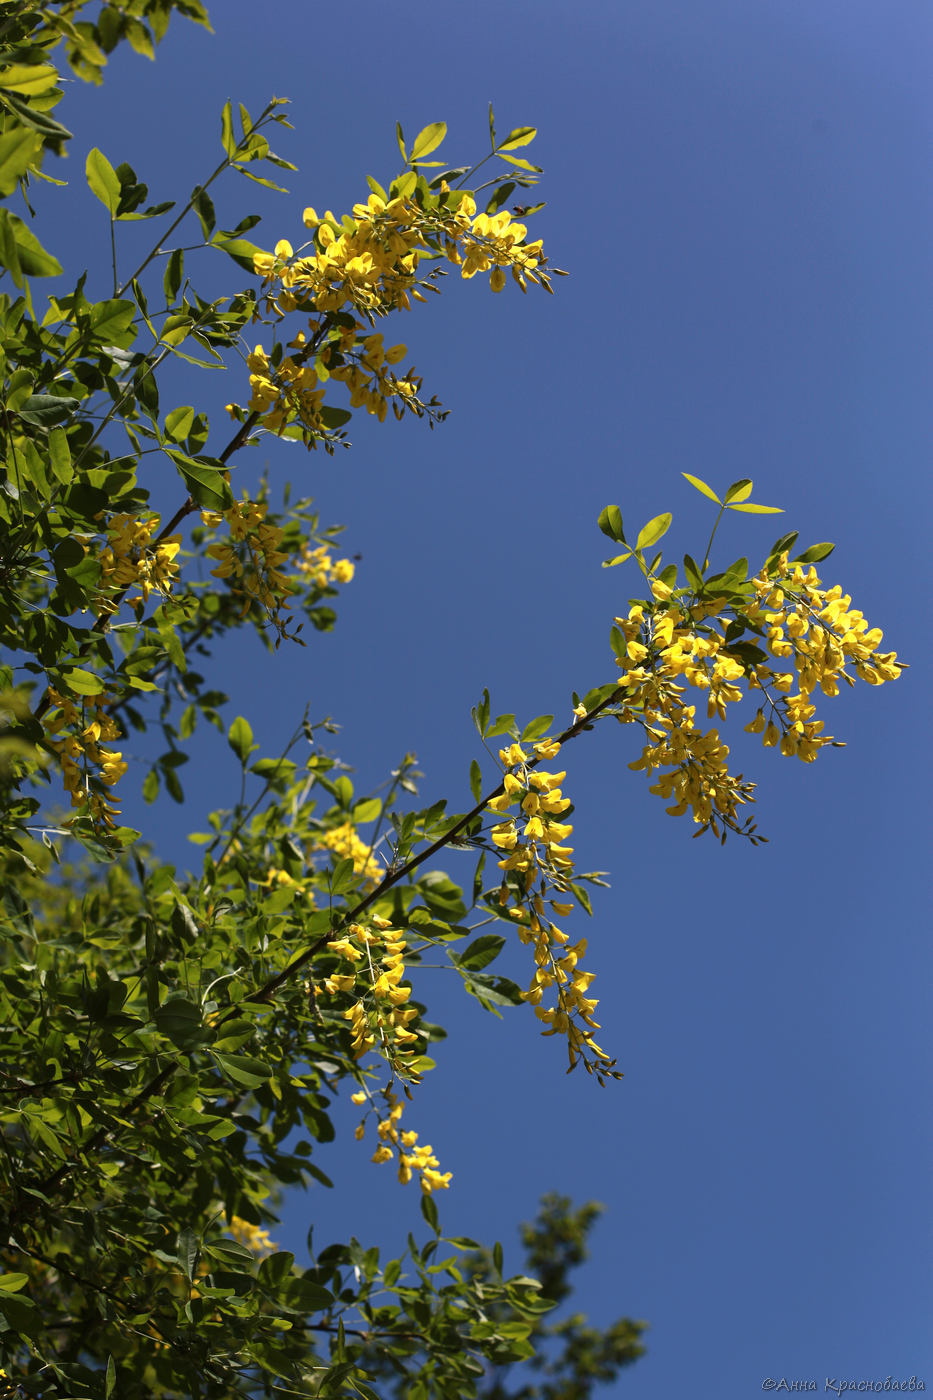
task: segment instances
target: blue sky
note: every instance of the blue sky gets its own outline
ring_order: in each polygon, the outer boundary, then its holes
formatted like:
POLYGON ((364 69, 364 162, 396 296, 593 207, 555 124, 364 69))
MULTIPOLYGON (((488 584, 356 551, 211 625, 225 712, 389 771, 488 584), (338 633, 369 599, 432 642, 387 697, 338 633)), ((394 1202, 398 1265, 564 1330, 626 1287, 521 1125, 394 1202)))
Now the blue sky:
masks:
MULTIPOLYGON (((860 688, 826 704, 827 727, 849 745, 805 766, 764 750, 732 720, 734 749, 758 789, 763 848, 695 842, 625 765, 638 754, 630 732, 605 724, 566 753, 579 868, 611 872, 587 933, 606 1044, 627 1076, 609 1089, 565 1073, 560 1051, 521 1009, 496 1022, 440 977, 418 989, 451 1033, 408 1116, 456 1179, 441 1204, 445 1230, 506 1242, 548 1189, 607 1204, 576 1304, 603 1324, 624 1313, 650 1320, 649 1352, 610 1392, 653 1400, 694 1393, 744 1400, 765 1380, 933 1378, 929 1330, 928 907, 923 850, 929 803, 927 601, 931 226, 929 58, 933 16, 924 2, 676 0, 398 7, 228 0, 214 5, 214 36, 176 22, 155 63, 121 51, 99 91, 74 85, 59 113, 73 131, 67 192, 43 191, 43 209, 69 212, 48 244, 75 269, 92 261, 106 296, 106 217, 82 184, 89 147, 133 164, 156 200, 187 192, 219 159, 219 108, 229 96, 258 111, 270 95, 289 96, 295 129, 276 145, 301 168, 282 197, 233 180, 217 201, 222 220, 262 211, 258 243, 298 237, 305 204, 342 211, 362 195, 365 174, 396 174, 395 120, 410 134, 444 118, 451 161, 482 154, 490 99, 502 130, 534 123, 547 207, 534 222, 554 263, 571 271, 553 299, 456 283, 394 328, 452 415, 433 435, 414 424, 353 423, 354 451, 332 458, 267 443, 241 467, 247 481, 264 465, 316 497, 325 521, 347 524, 346 549, 364 556, 333 633, 269 658, 245 641, 219 657, 222 682, 271 754, 309 706, 340 721, 339 750, 365 788, 379 782, 407 749, 419 754, 424 798, 468 806, 468 764, 479 752, 468 711, 486 685, 498 710, 569 717, 569 693, 613 678, 608 625, 638 584, 622 569, 604 571, 596 515, 612 500, 632 524, 672 509, 671 557, 702 551, 712 517, 681 471, 722 486, 750 475, 759 501, 786 507, 785 517, 725 521, 717 558, 761 557, 783 528, 839 543, 822 576, 842 584, 912 667, 896 687, 860 688)), ((319 1245, 350 1233, 395 1252, 419 1217, 417 1197, 348 1138, 356 1115, 338 1109, 344 1136, 319 1158, 338 1186, 287 1200, 280 1242, 298 1248, 310 1222, 319 1245)), ((188 766, 189 828, 235 797, 232 758, 219 741, 188 766)), ((153 815, 165 858, 194 862, 171 804, 153 815)), ((167 408, 205 390, 179 376, 162 395, 167 408)), ((232 376, 217 377, 211 404, 244 394, 232 376)), ((468 880, 469 858, 450 854, 449 874, 468 880)), ((524 977, 520 949, 502 967, 524 977)))

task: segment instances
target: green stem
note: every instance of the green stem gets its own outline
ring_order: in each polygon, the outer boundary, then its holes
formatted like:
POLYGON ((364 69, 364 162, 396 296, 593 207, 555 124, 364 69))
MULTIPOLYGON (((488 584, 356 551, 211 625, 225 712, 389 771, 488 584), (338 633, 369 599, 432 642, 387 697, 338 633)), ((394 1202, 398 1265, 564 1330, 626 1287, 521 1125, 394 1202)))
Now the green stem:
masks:
POLYGON ((720 510, 715 522, 707 545, 704 558, 703 569, 704 574, 709 565, 709 558, 710 552, 718 526, 724 513, 726 507, 725 503, 721 503, 720 510))

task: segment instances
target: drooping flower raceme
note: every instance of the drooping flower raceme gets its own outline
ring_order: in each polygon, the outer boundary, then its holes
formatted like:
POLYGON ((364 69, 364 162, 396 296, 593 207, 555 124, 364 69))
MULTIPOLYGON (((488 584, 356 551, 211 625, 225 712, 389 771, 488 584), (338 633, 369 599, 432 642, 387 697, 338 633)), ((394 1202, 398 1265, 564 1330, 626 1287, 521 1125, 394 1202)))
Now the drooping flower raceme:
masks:
POLYGON ((139 615, 152 592, 167 598, 178 573, 176 558, 182 541, 178 534, 157 539, 161 517, 155 514, 136 516, 119 512, 111 517, 107 526, 107 543, 99 552, 101 597, 97 615, 106 615, 114 610, 113 594, 123 595, 136 588, 140 591, 125 600, 139 615))
POLYGON ((517 742, 499 751, 504 770, 502 794, 489 800, 486 807, 499 819, 490 830, 491 843, 502 853, 498 862, 502 875, 498 902, 516 922, 519 940, 533 948, 535 971, 522 998, 535 1008, 535 1014, 545 1025, 542 1035, 566 1035, 570 1070, 579 1062, 602 1083, 607 1077, 620 1078, 609 1055, 597 1045, 592 1032, 600 1027, 593 1014, 598 1000, 586 996, 595 975, 579 966, 588 946, 585 938, 571 945, 568 936, 552 919, 552 913, 561 918, 572 911, 573 847, 566 844, 574 826, 560 819, 572 805, 560 788, 566 772, 547 772, 536 767, 539 761, 556 758, 561 748, 557 741, 546 739, 534 745, 533 757, 517 742))
POLYGON ((111 700, 104 692, 90 698, 69 696, 50 686, 49 693, 50 704, 43 719, 47 747, 57 755, 61 768, 64 787, 69 794, 72 806, 86 806, 88 815, 95 826, 105 830, 113 830, 120 812, 120 804, 110 790, 128 770, 122 753, 109 747, 109 743, 121 736, 119 726, 106 709, 111 700))
MULTIPOLYGON (((367 924, 351 923, 341 935, 326 944, 328 954, 338 959, 336 969, 324 977, 319 990, 340 1009, 339 1014, 349 1025, 351 1055, 360 1063, 372 1052, 387 1064, 392 1075, 386 1088, 374 1094, 366 1085, 352 1097, 356 1104, 369 1104, 369 1112, 375 1115, 379 1144, 371 1160, 380 1164, 398 1158, 399 1180, 404 1184, 417 1175, 424 1193, 449 1186, 451 1174, 438 1171, 439 1163, 430 1145, 418 1145, 418 1132, 400 1130, 399 1123, 404 1105, 392 1087, 396 1080, 418 1084, 423 1070, 417 1008, 408 1004, 413 989, 405 980, 406 936, 380 915, 371 915, 367 924)), ((357 1128, 357 1139, 365 1137, 366 1117, 357 1128)))

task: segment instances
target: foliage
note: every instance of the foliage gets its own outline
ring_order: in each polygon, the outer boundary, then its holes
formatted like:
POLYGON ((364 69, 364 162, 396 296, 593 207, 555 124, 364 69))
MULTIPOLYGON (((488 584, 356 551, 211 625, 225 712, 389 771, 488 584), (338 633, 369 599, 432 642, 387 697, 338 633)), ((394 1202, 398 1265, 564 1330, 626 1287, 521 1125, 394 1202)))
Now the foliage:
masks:
MULTIPOLYGON (((571 1272, 587 1260, 587 1236, 604 1208, 593 1201, 575 1209, 569 1199, 555 1194, 543 1197, 535 1220, 520 1227, 527 1274, 539 1280, 541 1308, 534 1314, 527 1338, 535 1353, 517 1369, 514 1362, 492 1363, 477 1389, 480 1400, 588 1400, 594 1387, 613 1381, 621 1369, 645 1353, 642 1338, 648 1324, 622 1317, 602 1331, 589 1325, 585 1316, 577 1312, 553 1321, 547 1308, 559 1308, 572 1294, 571 1272)), ((501 1276, 504 1255, 500 1246, 487 1250, 468 1240, 458 1240, 459 1248, 475 1246, 463 1259, 463 1272, 473 1285, 486 1286, 501 1276)), ((368 1374, 379 1379, 387 1394, 402 1394, 392 1356, 372 1344, 366 1363, 368 1374)), ((525 1325, 508 1298, 488 1302, 489 1325, 508 1335, 525 1325)))
MULTIPOLYGON (((753 785, 731 771, 719 729, 703 730, 684 688, 696 689, 719 721, 747 689, 761 701, 751 732, 808 762, 829 742, 812 701, 846 683, 895 679, 901 667, 840 588, 824 588, 814 569, 828 544, 792 556, 797 536, 785 533, 755 573, 744 558, 717 574, 685 555, 682 573, 653 552, 672 520, 659 515, 627 542, 618 507, 606 507, 599 526, 641 568, 646 593, 612 624, 610 677, 574 701, 572 723, 492 715, 487 691, 472 713, 494 773, 470 763, 471 810, 417 806, 414 760, 406 757, 379 793, 359 793, 327 745, 333 722, 304 715, 282 753, 261 754, 247 717, 221 718, 227 699, 210 681, 210 658, 225 635, 253 628, 271 650, 335 623, 335 602, 355 571, 312 505, 267 482, 235 494, 231 475, 248 443, 282 436, 330 453, 345 447, 352 411, 440 423, 445 411, 379 327, 440 288, 444 271, 549 291, 556 271, 506 204, 541 173, 522 155, 534 128, 497 135, 490 109, 490 152, 471 167, 433 161, 447 128, 432 122, 409 145, 398 129, 403 170, 342 216, 305 210, 306 243, 252 244, 255 214, 218 229, 210 188, 229 172, 277 189, 268 172, 294 168, 270 149, 269 133, 288 124, 278 98, 256 117, 227 103, 221 117, 222 160, 183 203, 152 203, 135 170, 91 149, 84 170, 109 226, 110 295, 94 301, 84 272, 69 291, 39 296, 40 279, 66 274, 32 229, 30 193, 71 137, 57 119, 59 45, 76 76, 95 81, 122 39, 150 57, 173 11, 206 25, 198 0, 120 0, 85 18, 82 0, 0 8, 0 189, 27 217, 0 208, 3 461, 0 465, 0 799, 3 1178, 7 1208, 0 1290, 1 1364, 23 1394, 65 1397, 373 1394, 373 1376, 411 1397, 506 1394, 493 1372, 530 1361, 521 1397, 579 1395, 639 1352, 640 1324, 622 1322, 602 1335, 576 1319, 544 1324, 581 1255, 592 1212, 552 1202, 525 1241, 540 1279, 502 1276, 501 1252, 442 1237, 434 1197, 452 1178, 404 1115, 442 1034, 406 979, 427 958, 443 961, 487 1011, 524 1004, 600 1084, 620 1075, 597 1041, 585 942, 562 928, 601 877, 576 871, 565 772, 544 768, 602 719, 640 726, 646 743, 632 765, 701 832, 762 839, 740 809, 753 800, 753 785), (355 1241, 323 1250, 305 1270, 269 1239, 279 1191, 326 1180, 316 1148, 334 1137, 330 1105, 349 1091, 376 1163, 393 1161, 400 1182, 417 1181, 430 1239, 388 1264, 355 1241), (186 876, 163 864, 119 815, 133 737, 152 729, 165 745, 143 781, 143 796, 184 802, 181 772, 204 723, 225 732, 240 788, 233 804, 207 817, 200 872, 186 876), (234 364, 247 385, 221 448, 198 404, 161 404, 162 367, 175 359, 195 373, 234 364), (162 219, 151 250, 128 276, 120 267, 120 224, 162 219), (229 296, 205 298, 192 285, 198 258, 219 255, 237 270, 229 296), (489 970, 513 932, 531 952, 526 988, 489 970), (178 506, 166 521, 149 504, 154 459, 178 475, 178 506), (475 879, 466 894, 433 861, 450 847, 476 853, 475 879)), ((724 511, 759 511, 744 480, 723 494, 691 478, 724 511)))

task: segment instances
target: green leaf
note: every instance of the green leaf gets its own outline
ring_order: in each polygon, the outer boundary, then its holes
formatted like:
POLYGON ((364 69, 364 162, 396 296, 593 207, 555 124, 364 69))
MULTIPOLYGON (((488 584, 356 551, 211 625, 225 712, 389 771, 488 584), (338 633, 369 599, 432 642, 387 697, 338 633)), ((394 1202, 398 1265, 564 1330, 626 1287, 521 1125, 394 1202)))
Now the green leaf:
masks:
MULTIPOLYGON (((286 1304, 300 1312, 311 1313, 324 1309, 334 1302, 334 1294, 306 1276, 287 1278, 283 1291, 286 1304)), ((310 1163, 305 1170, 311 1170, 310 1163)), ((330 1184, 325 1178, 326 1184, 330 1184)))
POLYGON ((511 155, 500 150, 496 153, 499 157, 514 167, 538 174, 541 173, 542 169, 522 158, 511 155))
POLYGON ((211 245, 225 252, 245 271, 253 273, 254 269, 254 256, 262 251, 258 246, 244 239, 238 238, 227 238, 221 235, 215 235, 211 241, 211 245))
POLYGON ((467 991, 483 1003, 491 1005, 504 1005, 515 1006, 522 1005, 522 989, 510 979, 481 972, 469 972, 463 981, 467 991))
POLYGON ((0 1314, 11 1328, 28 1336, 37 1335, 46 1323, 28 1297, 3 1293, 0 1297, 0 1314))
POLYGON ((126 36, 133 50, 154 61, 155 55, 152 38, 145 26, 138 20, 127 18, 126 36))
POLYGON ((354 887, 356 882, 355 865, 352 857, 345 857, 337 861, 330 875, 330 894, 337 894, 354 887))
POLYGON ((253 738, 253 732, 247 720, 243 716, 238 716, 233 720, 228 731, 227 738, 230 747, 244 765, 250 754, 259 745, 254 745, 253 738))
POLYGON ((180 1230, 176 1238, 176 1259, 184 1275, 189 1281, 193 1281, 195 1268, 200 1250, 200 1237, 196 1231, 190 1228, 180 1230))
POLYGON ((479 802, 482 795, 482 775, 480 766, 476 759, 472 759, 470 766, 470 782, 471 792, 475 802, 479 802))
POLYGON ((406 150, 402 127, 398 121, 396 124, 396 137, 402 160, 406 164, 408 164, 408 156, 406 150))
POLYGON ((222 110, 222 146, 227 157, 231 158, 236 154, 237 144, 233 131, 232 104, 228 100, 222 110))
POLYGON ((510 132, 503 142, 496 148, 500 152, 516 149, 528 144, 537 136, 537 129, 533 127, 519 127, 510 132))
POLYGON ((513 713, 507 713, 497 716, 492 724, 486 731, 486 737, 493 737, 517 731, 516 718, 513 713))
POLYGON ((183 279, 184 255, 182 248, 172 250, 168 258, 163 279, 163 286, 167 306, 173 306, 183 279))
POLYGON ((105 206, 113 219, 119 206, 121 191, 120 181, 112 165, 98 148, 92 148, 86 159, 86 174, 87 182, 92 192, 105 206))
POLYGON ((184 441, 190 432, 194 422, 194 409, 190 406, 182 406, 172 410, 165 418, 165 435, 175 441, 184 441))
POLYGON ((62 273, 61 264, 47 252, 26 224, 16 215, 5 209, 0 209, 0 262, 9 269, 17 287, 23 287, 23 275, 34 276, 56 276, 62 273))
POLYGON ((382 814, 382 801, 378 798, 370 798, 359 802, 352 808, 352 819, 355 824, 369 822, 375 820, 382 814))
POLYGON ((620 510, 617 505, 609 505, 601 511, 597 523, 600 530, 610 538, 617 542, 625 543, 623 522, 620 510))
POLYGON ((470 943, 461 955, 451 954, 455 961, 457 966, 465 970, 477 972, 493 961, 499 954, 507 941, 502 935, 489 934, 481 936, 470 943))
POLYGON ((439 1234, 440 1230, 437 1206, 431 1195, 423 1192, 421 1198, 421 1212, 426 1222, 435 1234, 439 1234))
POLYGON ((237 1083, 249 1088, 257 1088, 269 1081, 272 1072, 270 1066, 264 1062, 251 1057, 234 1054, 222 1054, 213 1050, 211 1054, 223 1072, 237 1083))
POLYGON ((108 1355, 105 1377, 105 1400, 109 1400, 116 1388, 116 1380, 117 1380, 115 1363, 112 1355, 108 1355))
POLYGON ((267 1287, 276 1288, 286 1278, 291 1274, 295 1258, 294 1254, 288 1251, 277 1251, 262 1260, 259 1267, 259 1281, 267 1287))
POLYGON ((446 122, 434 122, 425 127, 415 139, 408 162, 413 165, 428 155, 438 147, 446 136, 447 130, 446 122))
POLYGON ((210 510, 223 511, 232 504, 232 493, 228 484, 225 480, 221 469, 198 461, 176 450, 169 450, 169 454, 177 467, 193 500, 198 504, 210 510))
POLYGON ((636 549, 645 549, 655 544, 668 530, 672 521, 672 513, 666 512, 655 517, 644 526, 637 536, 636 549))
POLYGON ((48 446, 51 471, 56 480, 62 484, 67 484, 73 477, 74 473, 67 435, 64 429, 60 427, 53 427, 48 436, 48 446))
POLYGON ((181 1050, 192 1049, 203 1040, 205 1033, 201 1008, 184 997, 178 996, 170 998, 162 1004, 154 1014, 152 1019, 158 1030, 174 1045, 181 1050))
POLYGON ((829 556, 835 548, 835 544, 830 542, 821 542, 808 548, 795 558, 792 562, 797 563, 809 564, 819 562, 829 556))
POLYGON ((779 508, 749 503, 743 504, 730 504, 728 508, 734 510, 749 513, 783 513, 783 508, 779 508))
POLYGON ((42 64, 38 65, 11 64, 0 73, 0 87, 5 91, 12 91, 23 97, 37 96, 48 91, 55 86, 59 78, 58 72, 54 66, 42 64))
POLYGON ((63 678, 65 685, 72 693, 80 695, 93 695, 100 694, 105 688, 104 683, 101 678, 92 672, 84 669, 78 668, 63 672, 63 678))
POLYGON ((135 302, 123 299, 110 299, 92 305, 90 313, 90 323, 97 340, 106 345, 114 345, 120 348, 127 348, 135 338, 136 334, 132 324, 136 313, 135 302))
POLYGON ((0 196, 6 197, 13 193, 20 179, 35 162, 43 146, 42 137, 35 131, 21 127, 17 127, 0 136, 0 196))
POLYGON ((688 554, 684 554, 684 568, 687 580, 690 586, 695 591, 703 586, 703 577, 702 572, 694 559, 688 554))
POLYGON ((532 741, 538 738, 549 730, 554 720, 554 715, 541 715, 529 722, 521 732, 521 741, 532 741))
POLYGON ((204 238, 209 239, 216 224, 216 217, 213 203, 206 191, 201 186, 196 186, 191 197, 192 206, 200 222, 204 238))
POLYGON ((632 556, 632 551, 627 551, 610 559, 602 561, 601 566, 604 568, 613 567, 624 562, 632 556))
POLYGON ((59 424, 72 418, 79 405, 79 400, 69 397, 44 394, 29 395, 18 410, 19 416, 28 422, 41 427, 48 427, 54 424, 59 424))
POLYGON ((702 494, 712 500, 719 505, 723 504, 710 486, 699 478, 683 471, 682 475, 702 494))
POLYGON ((753 481, 750 479, 741 479, 730 486, 724 496, 724 501, 726 504, 745 501, 751 493, 753 486, 753 481))
POLYGON ((483 697, 479 705, 471 709, 471 716, 475 726, 481 736, 485 736, 486 728, 488 723, 490 706, 490 699, 488 689, 484 689, 483 697))
POLYGON ((29 1281, 29 1277, 27 1274, 18 1272, 0 1273, 0 1291, 11 1293, 19 1292, 29 1281))

